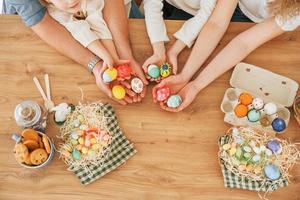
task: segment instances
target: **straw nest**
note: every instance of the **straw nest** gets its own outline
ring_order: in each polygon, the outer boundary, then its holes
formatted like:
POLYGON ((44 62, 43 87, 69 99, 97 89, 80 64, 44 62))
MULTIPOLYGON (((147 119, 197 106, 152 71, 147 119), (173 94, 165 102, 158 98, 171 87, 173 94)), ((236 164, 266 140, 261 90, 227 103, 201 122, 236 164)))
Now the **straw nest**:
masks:
POLYGON ((90 165, 102 165, 109 152, 110 148, 111 141, 113 140, 114 134, 110 133, 107 127, 107 116, 106 118, 102 109, 101 110, 102 103, 98 102, 88 104, 83 104, 79 103, 79 105, 75 106, 75 110, 68 115, 66 121, 60 129, 60 133, 58 137, 62 140, 58 150, 60 152, 60 156, 69 167, 70 170, 75 170, 84 168, 88 170, 90 165), (75 159, 72 155, 72 151, 77 148, 74 144, 74 139, 72 142, 72 133, 79 131, 86 131, 90 129, 90 127, 93 131, 94 136, 95 134, 96 143, 100 144, 100 148, 96 149, 91 155, 86 154, 86 155, 81 154, 81 159, 75 159), (104 143, 101 137, 102 132, 109 135, 109 139, 104 143))

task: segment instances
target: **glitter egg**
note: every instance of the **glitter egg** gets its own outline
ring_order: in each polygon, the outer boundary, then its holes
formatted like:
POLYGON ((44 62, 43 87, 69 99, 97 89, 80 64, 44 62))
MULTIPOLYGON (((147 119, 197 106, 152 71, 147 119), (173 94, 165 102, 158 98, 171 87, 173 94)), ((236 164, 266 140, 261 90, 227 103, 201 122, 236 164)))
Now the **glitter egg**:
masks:
POLYGON ((285 130, 286 128, 286 124, 284 120, 280 118, 277 118, 273 120, 272 125, 273 130, 277 132, 281 132, 285 130))
POLYGON ((127 78, 131 76, 132 72, 132 71, 131 67, 127 64, 124 64, 117 66, 117 76, 120 78, 127 78))
POLYGON ((109 83, 116 79, 118 74, 117 70, 114 68, 110 69, 106 69, 102 75, 102 78, 105 83, 109 83))
POLYGON ((170 95, 170 89, 168 87, 164 86, 164 87, 159 88, 156 93, 156 97, 157 101, 160 101, 161 102, 166 100, 170 95))
POLYGON ((239 98, 240 103, 247 106, 248 105, 252 103, 253 98, 251 94, 245 92, 241 94, 239 98))
POLYGON ((178 95, 172 95, 168 98, 167 102, 167 106, 171 108, 175 108, 179 107, 182 102, 182 100, 180 96, 178 95))
POLYGON ((148 70, 147 71, 149 76, 153 78, 158 78, 160 75, 160 70, 158 66, 153 64, 152 64, 148 66, 148 70))
POLYGON ((270 150, 275 154, 280 154, 282 150, 282 147, 279 141, 277 140, 270 140, 272 141, 268 141, 266 146, 268 146, 266 147, 270 150))
POLYGON ((131 86, 132 90, 136 93, 141 93, 143 90, 144 85, 143 84, 142 80, 136 77, 132 79, 131 82, 131 86))
POLYGON ((263 116, 260 120, 260 124, 264 127, 270 126, 271 124, 271 123, 267 116, 263 116))
POLYGON ((279 179, 281 175, 279 168, 275 165, 271 164, 269 164, 265 166, 264 169, 265 176, 269 179, 273 181, 279 179))
POLYGON ((257 110, 259 110, 263 108, 264 106, 264 101, 260 98, 254 98, 252 102, 253 107, 257 110))
POLYGON ((272 115, 276 113, 277 112, 277 108, 276 104, 275 104, 271 102, 266 104, 265 103, 264 110, 267 115, 272 115))
POLYGON ((123 86, 119 85, 115 85, 114 87, 113 85, 112 92, 112 93, 115 98, 120 100, 124 98, 126 94, 125 88, 123 86))
POLYGON ((261 115, 260 112, 254 109, 253 109, 249 111, 247 115, 248 121, 252 122, 256 122, 260 120, 261 115))
POLYGON ((168 77, 171 73, 171 69, 172 71, 170 64, 166 63, 165 63, 161 65, 160 68, 160 75, 165 78, 166 77, 168 77))
POLYGON ((236 106, 234 110, 236 116, 240 118, 245 117, 247 114, 248 110, 247 106, 243 105, 244 104, 240 104, 236 106))

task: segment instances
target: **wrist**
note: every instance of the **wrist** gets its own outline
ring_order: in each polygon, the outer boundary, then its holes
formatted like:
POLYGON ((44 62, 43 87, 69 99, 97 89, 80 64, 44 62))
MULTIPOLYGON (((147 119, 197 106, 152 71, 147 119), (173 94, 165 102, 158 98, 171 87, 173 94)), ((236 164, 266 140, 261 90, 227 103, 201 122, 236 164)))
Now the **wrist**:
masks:
POLYGON ((161 58, 165 58, 165 54, 166 52, 164 42, 157 42, 152 44, 153 50, 153 54, 154 54, 161 58))
POLYGON ((176 41, 171 47, 169 50, 169 53, 172 55, 178 56, 183 49, 184 49, 186 45, 180 40, 176 40, 176 41))
POLYGON ((95 66, 92 71, 94 76, 96 77, 99 76, 103 65, 103 62, 101 61, 99 61, 95 66))

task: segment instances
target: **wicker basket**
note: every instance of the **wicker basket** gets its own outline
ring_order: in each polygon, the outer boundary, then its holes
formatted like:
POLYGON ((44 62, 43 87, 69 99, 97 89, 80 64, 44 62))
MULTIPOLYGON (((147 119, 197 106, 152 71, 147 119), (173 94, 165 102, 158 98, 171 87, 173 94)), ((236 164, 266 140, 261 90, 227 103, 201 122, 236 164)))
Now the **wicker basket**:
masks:
POLYGON ((300 125, 300 96, 297 96, 294 102, 294 106, 292 107, 294 107, 294 111, 295 115, 294 115, 299 125, 300 125))

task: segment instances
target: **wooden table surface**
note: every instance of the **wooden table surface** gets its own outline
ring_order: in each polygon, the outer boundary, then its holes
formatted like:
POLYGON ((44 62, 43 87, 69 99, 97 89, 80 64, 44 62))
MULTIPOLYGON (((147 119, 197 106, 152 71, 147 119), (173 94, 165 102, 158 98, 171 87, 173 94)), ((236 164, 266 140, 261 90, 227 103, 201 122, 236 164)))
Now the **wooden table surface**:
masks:
MULTIPOLYGON (((217 143, 218 139, 230 126, 223 122, 223 114, 220 109, 220 104, 226 89, 230 87, 229 80, 232 70, 223 75, 200 93, 192 105, 182 112, 175 114, 162 111, 159 106, 152 103, 150 91, 141 104, 133 104, 125 107, 112 102, 97 89, 93 77, 89 75, 85 69, 57 52, 43 42, 32 32, 15 16, 0 16, 0 196, 0 200, 62 199, 66 200, 109 199, 203 199, 207 200, 218 199, 259 199, 256 192, 234 189, 226 189, 223 185, 223 180, 217 156, 218 148, 217 143), (87 186, 82 186, 74 175, 66 169, 65 164, 56 156, 49 166, 41 170, 30 170, 24 169, 17 164, 12 153, 14 143, 11 139, 11 132, 20 132, 20 128, 16 126, 13 116, 14 107, 22 100, 36 100, 42 105, 41 97, 35 88, 32 79, 33 75, 42 78, 44 73, 49 73, 51 82, 53 98, 55 103, 64 102, 76 103, 81 100, 80 87, 84 90, 84 100, 89 102, 101 100, 112 104, 118 116, 121 127, 128 138, 134 143, 138 153, 134 156, 124 165, 95 182, 87 186)), ((287 33, 267 43, 248 56, 244 61, 260 66, 293 79, 300 83, 300 29, 292 33, 287 33)), ((130 32, 134 53, 139 62, 143 62, 152 52, 146 35, 144 21, 130 20, 130 32)), ((300 165, 292 170, 293 177, 292 182, 288 187, 274 192, 271 197, 274 200, 300 200, 300 165)), ((217 51, 226 44, 236 35, 253 24, 232 23, 220 44, 217 51)), ((300 142, 300 128, 292 116, 286 133, 282 137, 289 138, 294 142, 300 142)), ((168 21, 167 25, 170 37, 183 23, 179 21, 168 21)), ((58 131, 51 120, 47 130, 48 135, 54 138, 58 131)), ((179 66, 182 66, 190 51, 186 49, 179 58, 179 66)))

